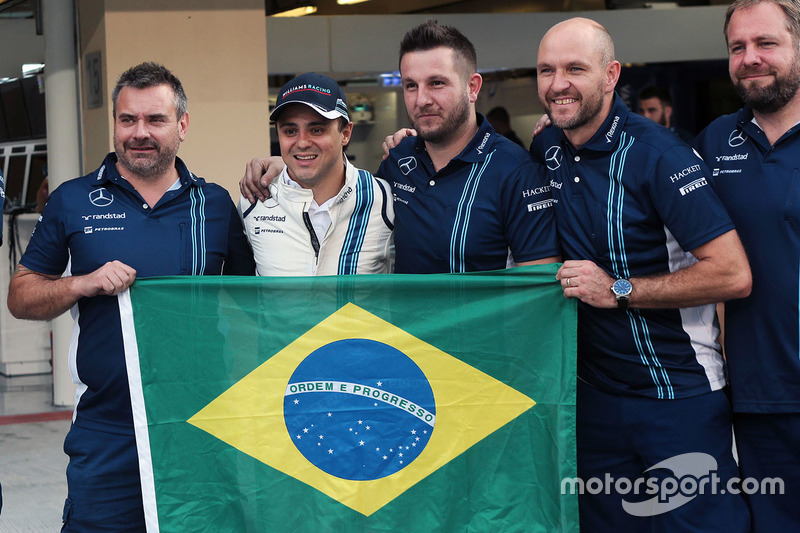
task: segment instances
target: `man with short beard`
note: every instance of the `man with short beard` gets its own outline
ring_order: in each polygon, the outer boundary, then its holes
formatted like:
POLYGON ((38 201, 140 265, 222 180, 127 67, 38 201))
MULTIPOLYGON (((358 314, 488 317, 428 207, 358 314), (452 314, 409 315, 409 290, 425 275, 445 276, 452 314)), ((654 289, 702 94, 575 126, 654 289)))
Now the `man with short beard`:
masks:
MULTIPOLYGON (((400 140, 397 146, 391 136, 387 140, 393 148, 376 173, 393 187, 395 220, 394 234, 396 255, 395 273, 452 273, 501 269, 510 264, 521 265, 551 263, 558 259, 551 194, 541 169, 535 166, 524 149, 495 132, 484 116, 476 112, 475 105, 482 83, 473 44, 455 28, 430 20, 407 32, 400 46, 400 71, 406 110, 415 130, 403 130, 394 135, 400 140), (403 133, 413 136, 402 140, 403 133)), ((266 185, 284 166, 271 160, 253 159, 240 183, 242 193, 250 202, 270 196, 266 185)))
POLYGON ((800 2, 796 0, 738 0, 728 7, 724 28, 729 54, 729 73, 745 106, 736 113, 718 118, 698 136, 695 146, 714 171, 712 183, 735 224, 750 259, 753 277, 752 293, 748 298, 725 303, 725 347, 730 373, 735 435, 743 478, 756 480, 781 479, 783 492, 774 494, 759 490, 749 494, 755 532, 793 531, 800 522, 800 342, 798 313, 800 286, 800 83, 800 2))
POLYGON ((510 253, 517 265, 551 262, 559 255, 552 228, 552 203, 549 186, 524 149, 496 133, 484 116, 476 112, 475 105, 482 84, 472 43, 456 29, 430 20, 408 32, 401 43, 399 68, 407 113, 418 136, 405 139, 392 149, 377 173, 392 184, 395 197, 396 272, 419 273, 479 271, 505 268, 510 253))
POLYGON ((712 471, 722 485, 737 478, 739 471, 732 455, 730 408, 725 391, 724 362, 719 348, 714 302, 747 296, 751 287, 747 259, 729 217, 707 183, 708 169, 686 144, 654 122, 630 111, 615 91, 621 66, 614 58, 614 45, 606 29, 592 19, 574 18, 553 26, 543 37, 537 54, 538 96, 554 125, 535 137, 531 152, 547 167, 555 203, 556 223, 565 260, 557 274, 566 297, 578 299, 577 474, 588 487, 596 479, 608 485, 578 494, 581 531, 721 531, 743 533, 749 529, 748 511, 741 496, 688 488, 689 494, 646 493, 643 482, 662 488, 671 481, 695 481, 712 471))
POLYGON ((77 390, 73 423, 63 448, 71 458, 67 469, 68 495, 63 513, 64 531, 140 532, 145 530, 141 489, 117 295, 129 287, 137 277, 184 275, 254 274, 254 262, 234 205, 225 189, 193 175, 175 154, 188 129, 187 99, 180 81, 163 66, 145 62, 123 73, 112 94, 115 152, 108 155, 98 170, 84 177, 64 182, 51 195, 9 286, 8 307, 16 318, 46 320, 71 309, 75 324, 70 351, 70 367, 77 390))

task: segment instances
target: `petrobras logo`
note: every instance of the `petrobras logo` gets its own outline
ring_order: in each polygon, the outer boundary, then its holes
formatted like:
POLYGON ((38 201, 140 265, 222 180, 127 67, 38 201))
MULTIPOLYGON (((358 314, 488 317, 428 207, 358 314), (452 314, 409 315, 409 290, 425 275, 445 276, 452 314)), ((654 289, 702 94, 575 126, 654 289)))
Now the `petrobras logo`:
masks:
POLYGON ((620 118, 619 116, 615 116, 611 126, 607 133, 606 131, 605 138, 607 143, 613 143, 613 136, 615 132, 619 122, 620 118))
POLYGON ((546 165, 549 170, 554 171, 560 167, 563 160, 563 154, 562 150, 560 146, 555 145, 548 148, 545 154, 545 159, 546 165))
POLYGON ((281 229, 271 228, 263 228, 259 226, 255 226, 254 229, 254 233, 255 235, 259 235, 263 233, 271 233, 282 234, 285 232, 281 229))
POLYGON ((415 192, 416 188, 407 184, 400 183, 396 182, 393 183, 394 188, 411 193, 415 192))
POLYGON ((417 162, 416 158, 412 156, 410 156, 399 159, 397 163, 399 168, 403 174, 403 175, 407 175, 414 170, 417 166, 417 162))
POLYGON ((741 154, 725 155, 720 156, 716 156, 716 162, 729 161, 742 161, 748 159, 749 153, 745 153, 741 154))
POLYGON ((670 179, 673 183, 680 180, 685 177, 702 169, 700 165, 692 165, 670 176, 670 179))
POLYGON ((108 207, 114 200, 113 194, 103 187, 101 187, 91 191, 89 194, 89 199, 92 204, 97 207, 108 207))
POLYGON ((728 143, 730 147, 737 147, 742 145, 747 139, 747 135, 742 131, 737 129, 733 130, 729 136, 728 143))
POLYGON ((277 215, 258 215, 254 217, 254 221, 261 222, 265 221, 276 222, 286 222, 286 215, 281 216, 277 215))
POLYGON ((717 176, 727 174, 739 174, 743 173, 741 168, 737 169, 722 169, 716 168, 712 170, 712 175, 716 177, 717 176))
POLYGON ((84 226, 84 234, 91 234, 103 232, 108 232, 123 231, 125 230, 124 226, 114 226, 102 227, 84 226))
POLYGON ((689 193, 704 186, 708 185, 707 180, 703 177, 702 177, 680 188, 679 190, 682 196, 684 196, 689 193))
POLYGON ((530 212, 540 211, 551 207, 555 204, 553 199, 548 199, 542 201, 530 204, 527 205, 527 211, 530 212))
POLYGON ((393 200, 396 202, 400 202, 406 205, 408 205, 408 201, 397 196, 397 194, 393 194, 393 200))

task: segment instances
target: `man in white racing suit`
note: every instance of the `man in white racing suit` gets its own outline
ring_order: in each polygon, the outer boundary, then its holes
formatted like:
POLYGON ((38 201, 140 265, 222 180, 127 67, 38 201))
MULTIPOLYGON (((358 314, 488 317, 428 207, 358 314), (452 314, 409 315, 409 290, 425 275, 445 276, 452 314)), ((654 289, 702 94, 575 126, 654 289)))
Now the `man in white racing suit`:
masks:
POLYGON ((239 213, 255 256, 257 275, 283 276, 385 273, 392 271, 394 260, 393 228, 394 211, 388 183, 350 164, 344 152, 352 134, 353 124, 350 120, 344 94, 334 79, 314 73, 305 73, 288 82, 280 91, 270 118, 276 125, 284 169, 269 185, 271 197, 251 204, 246 198, 239 199, 239 213))

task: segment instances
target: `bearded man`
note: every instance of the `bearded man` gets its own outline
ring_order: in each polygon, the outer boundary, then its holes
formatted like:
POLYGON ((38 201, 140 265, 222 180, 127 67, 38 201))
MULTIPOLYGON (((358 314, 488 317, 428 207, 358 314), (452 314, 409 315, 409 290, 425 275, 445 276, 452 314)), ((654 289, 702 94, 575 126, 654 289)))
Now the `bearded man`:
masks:
POLYGON ((145 528, 138 462, 124 353, 118 296, 139 277, 178 275, 254 274, 254 261, 233 202, 225 189, 193 175, 176 155, 188 129, 187 99, 179 79, 163 66, 145 62, 122 74, 112 94, 114 121, 114 153, 109 154, 96 172, 61 184, 50 197, 9 286, 8 307, 16 318, 47 320, 71 309, 75 324, 70 350, 70 366, 77 388, 73 422, 63 448, 71 459, 67 468, 68 495, 63 514, 63 531, 143 532, 145 528))
POLYGON ((755 532, 790 531, 800 523, 800 411, 800 333, 798 315, 800 287, 800 57, 800 3, 796 0, 737 0, 727 10, 724 29, 729 55, 729 74, 745 106, 736 113, 718 118, 699 135, 694 145, 712 168, 712 184, 735 224, 750 260, 753 282, 751 296, 725 304, 725 348, 730 375, 735 435, 743 479, 780 482, 771 490, 748 491, 755 532))

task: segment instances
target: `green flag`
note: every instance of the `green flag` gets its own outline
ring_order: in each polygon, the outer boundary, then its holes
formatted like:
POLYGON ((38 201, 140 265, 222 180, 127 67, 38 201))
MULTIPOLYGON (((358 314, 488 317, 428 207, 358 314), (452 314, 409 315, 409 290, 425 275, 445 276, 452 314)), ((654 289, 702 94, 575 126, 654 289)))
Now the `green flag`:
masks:
POLYGON ((138 280, 120 300, 147 524, 149 532, 527 532, 578 531, 576 495, 561 493, 561 479, 575 477, 575 398, 576 314, 574 301, 564 299, 555 277, 556 265, 457 275, 386 275, 280 278, 187 277, 138 280))

